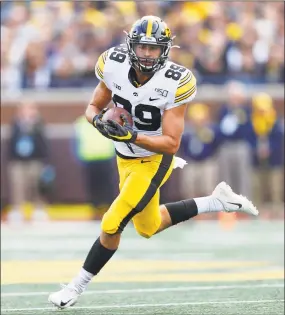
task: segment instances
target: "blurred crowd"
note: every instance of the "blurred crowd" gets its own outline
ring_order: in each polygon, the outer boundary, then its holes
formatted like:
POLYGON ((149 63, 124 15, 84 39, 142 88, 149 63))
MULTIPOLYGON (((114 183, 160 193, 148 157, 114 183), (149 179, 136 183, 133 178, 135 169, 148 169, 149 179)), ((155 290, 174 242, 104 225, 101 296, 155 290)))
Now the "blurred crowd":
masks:
POLYGON ((185 198, 208 195, 219 181, 225 181, 239 194, 245 195, 252 199, 257 206, 272 204, 282 207, 284 200, 284 119, 277 114, 272 98, 268 94, 261 92, 255 94, 252 99, 248 99, 244 85, 237 81, 231 81, 226 85, 227 101, 221 105, 215 118, 209 106, 203 103, 195 103, 189 106, 186 128, 182 138, 180 153, 189 163, 181 174, 181 191, 185 198))
MULTIPOLYGON (((258 206, 268 202, 277 205, 284 203, 284 119, 277 115, 274 103, 269 95, 259 92, 251 99, 247 98, 245 86, 252 83, 284 83, 284 2, 212 2, 148 1, 142 2, 124 1, 34 1, 1 1, 1 88, 13 95, 25 88, 41 89, 68 87, 93 87, 98 83, 94 73, 94 66, 101 53, 110 47, 124 43, 125 37, 124 30, 128 31, 135 20, 144 15, 158 15, 166 21, 175 37, 174 44, 181 47, 171 49, 171 59, 193 70, 199 83, 224 84, 227 101, 219 107, 217 116, 213 115, 212 108, 204 103, 195 103, 190 106, 187 114, 186 127, 182 140, 179 155, 189 162, 182 172, 175 171, 167 187, 176 186, 166 193, 162 193, 162 198, 182 199, 211 194, 213 187, 223 179, 238 193, 249 196, 258 206), (170 197, 176 192, 180 195, 170 197)), ((8 174, 11 190, 12 216, 19 217, 22 205, 31 200, 36 208, 35 217, 46 219, 45 209, 56 179, 55 167, 49 164, 51 152, 48 138, 45 133, 45 125, 34 102, 20 104, 17 115, 11 125, 12 131, 8 146, 8 174)), ((88 124, 84 117, 79 117, 75 124, 71 153, 81 163, 88 201, 95 208, 106 209, 117 193, 114 183, 114 168, 115 154, 113 145, 88 124), (100 146, 91 146, 95 139, 100 146)))
POLYGON ((284 2, 213 2, 147 1, 143 2, 121 1, 27 1, 1 1, 1 88, 17 91, 23 88, 43 89, 53 87, 77 87, 94 86, 97 81, 94 74, 94 66, 99 55, 110 47, 124 42, 125 37, 124 30, 128 31, 135 20, 142 16, 151 14, 162 17, 168 24, 176 38, 174 43, 181 48, 171 50, 172 60, 193 69, 200 83, 224 83, 230 78, 239 79, 246 83, 273 83, 284 82, 284 2))

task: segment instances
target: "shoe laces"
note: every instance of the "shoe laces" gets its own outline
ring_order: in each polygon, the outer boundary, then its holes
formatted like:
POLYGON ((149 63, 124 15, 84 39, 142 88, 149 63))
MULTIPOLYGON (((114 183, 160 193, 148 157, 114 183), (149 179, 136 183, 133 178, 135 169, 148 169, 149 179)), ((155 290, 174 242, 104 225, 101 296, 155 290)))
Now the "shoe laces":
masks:
POLYGON ((67 293, 68 292, 73 293, 75 291, 76 293, 76 290, 72 288, 71 289, 68 285, 62 284, 60 284, 61 289, 65 292, 63 293, 67 293))
POLYGON ((61 286, 62 290, 66 290, 64 291, 68 290, 70 292, 75 292, 78 296, 80 294, 76 289, 75 287, 69 287, 69 286, 64 284, 60 284, 60 288, 61 286))

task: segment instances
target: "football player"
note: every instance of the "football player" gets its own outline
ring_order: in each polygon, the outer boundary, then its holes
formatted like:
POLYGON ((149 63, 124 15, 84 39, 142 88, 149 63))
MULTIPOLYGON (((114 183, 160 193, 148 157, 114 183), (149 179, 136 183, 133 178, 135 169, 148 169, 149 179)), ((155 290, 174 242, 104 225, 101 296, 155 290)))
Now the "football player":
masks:
POLYGON ((122 232, 131 219, 136 230, 141 236, 149 238, 169 227, 190 219, 201 213, 223 211, 229 212, 242 211, 256 216, 259 212, 247 198, 236 194, 224 182, 219 184, 210 196, 197 198, 159 205, 159 189, 168 179, 173 169, 175 161, 174 155, 178 150, 184 127, 184 117, 187 106, 194 98, 196 94, 196 80, 191 70, 167 60, 173 43, 173 38, 168 27, 160 18, 153 16, 145 16, 134 23, 133 27, 126 37, 126 45, 112 48, 102 54, 95 67, 95 72, 100 82, 94 91, 91 101, 86 110, 86 118, 100 132, 108 138, 114 140, 117 156, 117 160, 120 179, 120 193, 102 219, 100 235, 90 250, 82 268, 74 279, 66 286, 49 296, 49 301, 59 308, 66 308, 75 304, 93 277, 97 275, 118 249, 122 232), (132 116, 135 125, 130 125, 125 116, 123 127, 114 121, 101 121, 111 100, 118 107, 124 107, 132 116))

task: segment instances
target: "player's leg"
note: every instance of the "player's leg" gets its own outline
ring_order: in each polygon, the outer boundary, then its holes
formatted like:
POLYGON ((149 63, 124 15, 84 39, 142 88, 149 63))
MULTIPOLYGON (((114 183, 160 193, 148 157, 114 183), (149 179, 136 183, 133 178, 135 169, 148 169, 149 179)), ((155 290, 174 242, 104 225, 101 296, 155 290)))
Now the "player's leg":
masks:
MULTIPOLYGON (((48 300, 53 304, 59 308, 67 308, 74 305, 77 302, 78 298, 83 292, 94 276, 98 274, 99 272, 115 253, 119 245, 121 234, 116 231, 110 235, 102 230, 99 236, 91 248, 84 262, 83 266, 76 277, 66 286, 62 286, 62 290, 50 294, 48 300)), ((110 209, 105 213, 104 219, 110 211, 115 212, 119 209, 118 206, 119 195, 117 199, 113 203, 110 209)), ((120 175, 120 187, 124 185, 123 169, 118 167, 120 175)), ((117 217, 115 213, 107 220, 110 221, 117 217)), ((109 227, 116 224, 116 220, 109 223, 109 227)))
MULTIPOLYGON (((145 159, 127 160, 118 159, 119 170, 121 180, 120 195, 118 196, 104 216, 101 224, 102 230, 101 234, 90 251, 84 263, 83 269, 95 276, 113 255, 117 249, 119 245, 121 234, 127 224, 135 215, 140 213, 153 198, 156 193, 158 188, 164 183, 169 176, 172 170, 173 158, 167 155, 156 155, 145 159), (148 163, 142 163, 144 160, 148 163)), ((85 283, 80 284, 76 283, 80 290, 84 290, 86 286, 85 283)))
POLYGON ((224 182, 218 184, 210 196, 189 199, 163 205, 160 206, 161 222, 160 226, 156 233, 160 232, 171 226, 175 225, 181 222, 186 221, 202 213, 217 212, 223 211, 228 212, 244 212, 248 214, 254 215, 258 215, 258 211, 254 205, 246 197, 236 194, 232 191, 231 187, 224 182))
POLYGON ((153 197, 167 174, 172 167, 173 157, 164 155, 158 155, 153 157, 148 158, 148 163, 141 163, 141 159, 131 160, 126 160, 118 159, 118 166, 120 175, 121 187, 121 192, 105 215, 102 221, 102 230, 101 234, 92 247, 84 263, 83 267, 76 278, 66 287, 62 290, 50 295, 49 300, 55 305, 62 308, 68 307, 76 303, 78 296, 83 292, 93 276, 97 274, 111 258, 117 250, 120 240, 120 234, 124 229, 127 224, 135 215, 143 210, 153 197))
MULTIPOLYGON (((85 289, 94 276, 97 274, 112 257, 118 248, 120 240, 120 233, 116 232, 115 228, 118 224, 116 218, 120 216, 115 213, 122 208, 127 212, 129 210, 121 204, 120 206, 121 200, 119 195, 104 216, 105 222, 107 217, 109 231, 113 225, 115 230, 111 235, 101 230, 100 236, 99 236, 91 248, 79 273, 68 285, 63 287, 60 291, 50 294, 48 300, 56 306, 60 308, 66 308, 75 304, 79 296, 85 289), (108 214, 112 211, 112 215, 108 214)), ((120 192, 124 186, 127 174, 130 170, 123 162, 121 159, 117 159, 120 182, 120 192)))
POLYGON ((159 190, 157 190, 156 194, 142 212, 136 215, 133 219, 133 221, 135 228, 140 235, 146 238, 149 238, 154 235, 164 230, 169 227, 177 224, 181 222, 186 221, 196 216, 200 213, 210 212, 217 211, 222 211, 223 207, 222 203, 215 197, 211 195, 206 197, 197 198, 180 201, 163 205, 159 205, 159 190))
MULTIPOLYGON (((190 219, 202 213, 217 212, 224 211, 229 212, 240 211, 257 216, 258 212, 251 202, 245 197, 235 194, 229 186, 223 182, 218 185, 210 196, 184 200, 159 206, 159 190, 158 188, 154 196, 146 207, 138 214, 133 218, 134 226, 139 234, 144 237, 149 238, 153 235, 158 233, 171 226, 190 219)), ((163 185, 170 176, 172 169, 170 169, 159 187, 163 185)))
POLYGON ((160 193, 158 188, 155 194, 149 203, 144 209, 143 211, 134 216, 132 220, 135 228, 138 234, 143 237, 145 238, 149 238, 155 234, 160 227, 161 226, 162 218, 163 218, 160 212, 159 199, 160 193))
POLYGON ((160 212, 159 200, 160 196, 160 192, 159 188, 167 181, 171 174, 173 169, 173 165, 171 164, 160 182, 155 185, 156 190, 153 190, 154 195, 153 196, 148 203, 140 213, 136 214, 133 218, 134 227, 138 233, 145 238, 149 238, 156 233, 159 228, 160 227, 165 216, 162 216, 160 212))

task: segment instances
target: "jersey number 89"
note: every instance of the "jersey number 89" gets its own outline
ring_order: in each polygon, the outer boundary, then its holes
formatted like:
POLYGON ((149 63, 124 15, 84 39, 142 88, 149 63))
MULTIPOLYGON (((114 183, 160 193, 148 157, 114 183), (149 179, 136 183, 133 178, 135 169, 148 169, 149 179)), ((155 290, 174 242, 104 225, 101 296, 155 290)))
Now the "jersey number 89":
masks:
MULTIPOLYGON (((150 105, 142 104, 138 104, 135 108, 135 115, 140 121, 141 122, 134 121, 135 126, 138 130, 149 131, 155 131, 159 129, 161 125, 161 116, 160 109, 156 107, 150 105), (149 118, 145 117, 144 113, 148 113, 149 118)), ((132 104, 127 100, 115 94, 114 93, 113 100, 117 107, 121 107, 118 105, 120 105, 132 115, 132 104)))
POLYGON ((178 66, 179 65, 172 64, 168 70, 166 71, 165 76, 167 78, 171 78, 176 81, 177 81, 181 78, 182 74, 186 69, 186 68, 178 66))
POLYGON ((112 60, 116 61, 120 63, 123 63, 125 61, 126 57, 126 53, 128 52, 127 48, 121 47, 116 47, 112 53, 109 58, 112 60))

